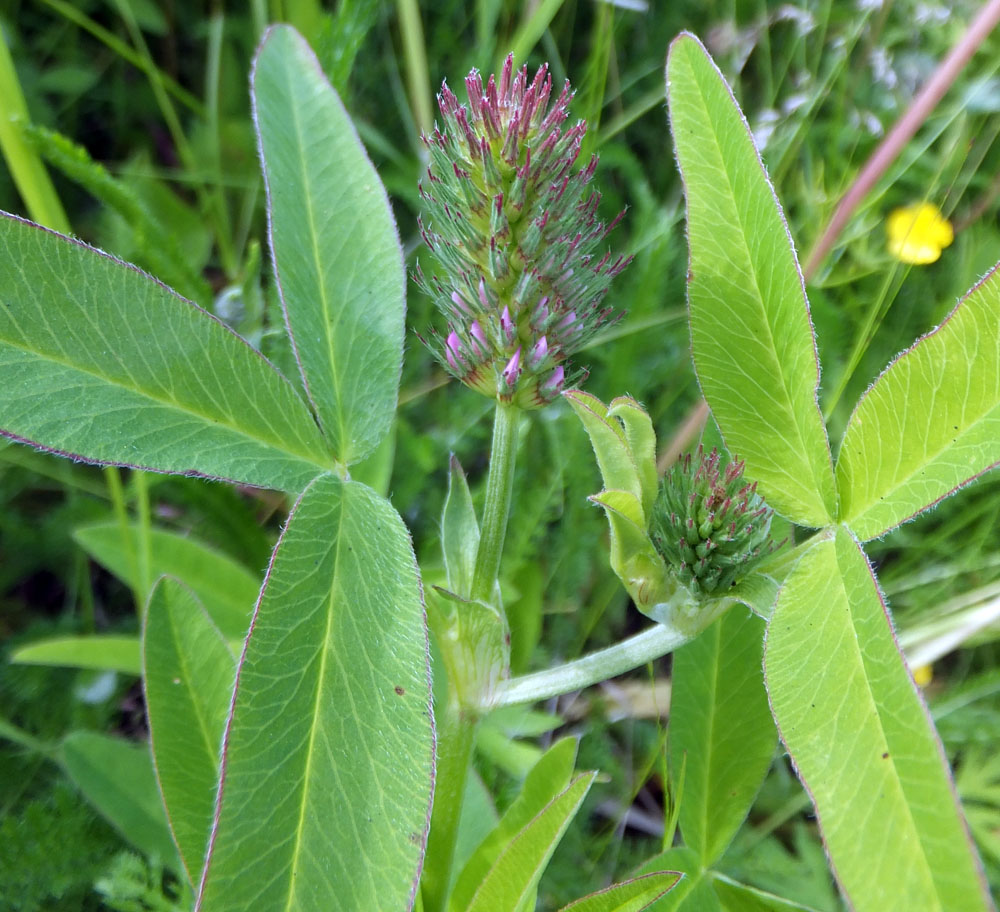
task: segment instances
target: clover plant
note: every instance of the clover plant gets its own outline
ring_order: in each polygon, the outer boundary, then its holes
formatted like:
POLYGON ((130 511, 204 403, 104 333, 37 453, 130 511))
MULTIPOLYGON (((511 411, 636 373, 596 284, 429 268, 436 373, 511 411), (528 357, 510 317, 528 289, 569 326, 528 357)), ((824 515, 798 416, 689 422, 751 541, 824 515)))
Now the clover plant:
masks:
POLYGON ((783 214, 732 94, 698 40, 684 34, 670 48, 666 73, 671 127, 687 198, 690 332, 694 367, 721 437, 657 478, 653 424, 641 404, 624 395, 607 404, 578 388, 586 374, 568 360, 614 317, 612 281, 630 259, 615 253, 592 186, 597 160, 578 162, 585 124, 566 125, 573 91, 508 60, 497 77, 468 76, 464 102, 444 86, 422 187, 424 252, 414 278, 442 315, 420 333, 446 372, 495 403, 494 433, 484 507, 477 517, 463 471, 454 458, 440 529, 445 575, 438 587, 423 583, 406 526, 386 497, 353 476, 391 432, 404 350, 405 265, 389 201, 342 104, 304 41, 288 26, 269 30, 257 54, 250 87, 267 199, 272 264, 298 377, 288 378, 226 326, 133 266, 12 215, 0 219, 0 425, 7 436, 73 459, 276 489, 295 499, 261 584, 232 562, 175 536, 100 526, 79 530, 79 541, 127 577, 144 599, 142 638, 53 640, 30 647, 32 659, 143 672, 152 752, 88 732, 68 736, 58 758, 74 781, 134 844, 178 873, 187 905, 200 910, 394 910, 514 912, 533 908, 540 875, 598 773, 577 770, 574 740, 557 740, 534 765, 507 811, 470 842, 470 761, 479 723, 498 707, 541 700, 608 678, 675 650, 669 748, 681 841, 650 860, 634 877, 566 907, 581 910, 800 908, 725 877, 715 868, 745 818, 781 740, 813 801, 834 875, 853 909, 989 909, 990 903, 939 741, 894 637, 891 616, 863 548, 1000 462, 1000 279, 992 272, 931 332, 898 357, 858 402, 835 458, 817 398, 821 373, 803 280, 783 214), (512 679, 499 567, 509 515, 519 421, 562 397, 582 420, 605 484, 591 499, 609 518, 609 561, 650 626, 632 638, 567 664, 512 679), (773 517, 798 530, 776 544, 769 535, 773 517))

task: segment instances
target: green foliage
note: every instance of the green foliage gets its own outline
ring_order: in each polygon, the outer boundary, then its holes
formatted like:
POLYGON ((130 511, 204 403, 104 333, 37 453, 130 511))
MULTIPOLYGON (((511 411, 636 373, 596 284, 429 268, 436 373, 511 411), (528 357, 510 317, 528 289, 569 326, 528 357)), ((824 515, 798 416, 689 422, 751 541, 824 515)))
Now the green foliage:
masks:
POLYGON ((6 847, 0 854, 0 906, 7 912, 38 912, 52 908, 94 909, 97 904, 88 896, 94 882, 120 844, 111 828, 93 813, 67 783, 57 783, 48 796, 31 800, 14 816, 5 816, 0 824, 0 844, 6 847))
POLYGON ((940 327, 898 357, 860 401, 847 427, 837 466, 838 482, 842 492, 842 520, 863 540, 878 537, 940 501, 973 478, 1000 463, 1000 278, 994 270, 966 295, 940 327))
MULTIPOLYGON (((340 494, 300 505, 276 556, 248 653, 232 768, 237 794, 299 792, 305 864, 291 870, 314 885, 339 821, 382 832, 364 851, 397 860, 371 874, 354 844, 330 850, 356 886, 372 875, 380 892, 343 901, 432 912, 467 904, 537 908, 842 909, 823 840, 852 907, 894 908, 897 897, 854 886, 864 850, 872 864, 912 860, 912 909, 951 871, 975 895, 975 867, 920 694, 928 701, 991 887, 1000 888, 996 623, 971 633, 998 595, 997 478, 980 480, 973 496, 945 497, 996 463, 996 277, 977 285, 950 316, 951 304, 997 260, 1000 38, 992 34, 852 218, 825 261, 806 256, 807 306, 790 239, 807 249, 878 143, 978 10, 970 0, 939 9, 922 4, 628 4, 478 0, 474 4, 313 0, 221 6, 45 2, 4 11, 0 70, 0 205, 138 264, 231 326, 278 369, 164 287, 91 250, 6 219, 0 225, 0 428, 60 453, 236 481, 110 473, 12 444, 0 446, 0 675, 0 908, 190 910, 195 902, 166 830, 145 742, 147 708, 157 751, 165 731, 189 749, 158 771, 172 821, 209 819, 217 790, 208 738, 176 721, 229 703, 213 675, 229 675, 290 501, 311 482, 340 494), (490 492, 486 408, 444 377, 423 345, 402 346, 404 271, 420 254, 418 180, 429 186, 418 130, 429 130, 435 87, 504 58, 510 47, 531 70, 547 60, 557 93, 565 75, 579 87, 570 112, 589 121, 580 161, 597 152, 598 222, 627 209, 615 245, 635 255, 606 300, 624 319, 601 328, 578 356, 592 367, 585 394, 513 422, 511 528, 497 538, 497 500, 490 492), (627 648, 642 623, 614 571, 642 607, 654 491, 672 453, 690 449, 699 381, 722 428, 724 442, 775 505, 788 546, 729 593, 754 607, 734 606, 666 664, 655 661, 633 677, 530 707, 486 708, 507 691, 500 675, 557 677, 588 649, 627 648), (940 207, 955 227, 955 241, 931 267, 904 268, 886 250, 883 223, 891 207, 923 200, 940 207), (669 93, 690 218, 691 335, 683 308, 686 250, 680 189, 662 119, 664 50, 682 28, 703 36, 731 89, 689 38, 673 46, 669 93), (423 627, 408 531, 432 606, 438 798, 419 890, 412 882, 424 848, 431 756, 423 627), (783 757, 766 769, 775 737, 760 683, 761 619, 770 615, 771 693, 788 749, 818 802, 815 809, 783 757), (831 795, 848 770, 853 783, 886 785, 878 813, 831 795), (408 674, 420 699, 373 696, 371 671, 408 674), (367 599, 335 598, 325 561, 333 549, 367 599), (481 527, 500 565, 470 603, 481 527), (933 661, 933 681, 915 693, 890 629, 910 656, 933 661), (164 571, 191 588, 226 639, 175 584, 163 583, 147 619, 141 603, 164 571), (476 721, 450 720, 444 697, 459 679, 476 721), (142 692, 139 627, 159 635, 142 692), (408 808, 395 830, 381 814, 386 787, 408 808), (891 621, 852 535, 863 540, 892 608, 891 621), (580 768, 602 771, 588 787, 560 736, 580 737, 580 768), (346 668, 342 692, 318 685, 334 658, 346 668), (652 901, 673 875, 629 879, 638 868, 684 873, 674 889, 652 901), (245 88, 254 48, 267 33, 251 102, 245 88), (440 871, 462 900, 424 889, 440 871), (892 763, 853 748, 884 740, 892 763), (433 840, 453 823, 454 861, 433 840), (121 841, 103 813, 145 854, 119 854, 121 841), (252 770, 255 749, 275 758, 273 773, 252 770), (191 772, 188 799, 163 774, 191 772), (268 708, 250 699, 277 686, 281 700, 268 708), (321 521, 346 504, 357 522, 321 521), (669 769, 664 714, 673 687, 669 769), (848 735, 830 729, 868 707, 848 735), (550 738, 560 760, 542 781, 550 738), (788 605, 787 592, 810 592, 811 605, 788 605), (283 585, 308 605, 279 605, 283 585), (914 838, 878 841, 878 825, 914 838), (294 718, 313 696, 314 724, 294 718), (830 710, 819 725, 804 696, 830 710), (72 769, 94 806, 67 782, 72 769)), ((219 830, 219 850, 253 887, 233 829, 263 831, 251 865, 289 847, 255 810, 219 830)), ((433 302, 409 288, 407 327, 425 334, 433 302)), ((180 838, 191 880, 200 882, 198 838, 180 838)), ((663 645, 613 668, 624 670, 663 652, 663 645)))
POLYGON ((746 123, 722 77, 696 39, 685 35, 672 43, 666 71, 672 132, 686 191, 690 255, 688 289, 693 355, 702 390, 731 452, 746 463, 749 477, 758 480, 763 495, 779 513, 803 525, 823 526, 837 515, 837 499, 828 440, 818 405, 819 366, 804 287, 784 218, 755 149, 746 123))
POLYGON ((405 272, 394 219, 384 190, 340 100, 326 80, 306 42, 292 29, 278 26, 268 32, 257 54, 251 82, 259 146, 269 198, 270 242, 283 309, 307 394, 338 461, 350 465, 368 456, 388 431, 395 408, 402 357, 405 298, 405 272))
POLYGON ((670 757, 675 789, 680 798, 679 824, 685 845, 695 850, 704 867, 713 866, 743 822, 771 762, 776 742, 761 669, 763 621, 738 606, 718 620, 693 642, 678 650, 673 661, 670 736, 670 757))
POLYGON ((600 468, 605 490, 590 498, 605 509, 611 529, 611 565, 640 609, 655 618, 660 606, 675 597, 677 587, 647 533, 656 494, 656 482, 652 426, 648 416, 635 401, 622 397, 606 406, 594 396, 578 391, 571 391, 566 397, 586 429, 600 468))
POLYGON ((146 529, 134 524, 123 530, 118 522, 106 522, 76 528, 73 533, 74 540, 96 561, 135 590, 141 590, 140 568, 144 565, 144 575, 152 581, 166 574, 178 578, 201 600, 213 622, 226 637, 236 639, 245 636, 259 588, 259 580, 244 567, 199 539, 155 528, 146 529))
POLYGON ((171 838, 156 784, 149 747, 92 732, 78 731, 66 736, 59 748, 60 761, 71 781, 97 810, 133 845, 147 855, 176 870, 178 866, 176 849, 171 838))
POLYGON ((505 851, 511 844, 559 795, 564 794, 571 784, 577 749, 576 741, 567 737, 555 743, 534 765, 525 778, 522 789, 490 834, 485 837, 458 876, 451 894, 450 906, 456 909, 467 908, 488 873, 497 868, 505 851))
POLYGON ((432 776, 432 735, 428 713, 427 653, 416 567, 405 528, 389 504, 362 485, 325 474, 312 483, 301 496, 276 547, 241 664, 227 732, 217 818, 199 892, 199 909, 243 909, 256 902, 328 909, 331 901, 346 909, 404 905, 414 889, 426 828, 432 776), (245 877, 247 857, 256 858, 254 879, 245 877))
POLYGON ((200 872, 213 819, 222 745, 237 663, 221 632, 189 589, 170 577, 163 577, 154 588, 146 612, 143 636, 143 663, 146 704, 155 768, 170 826, 189 879, 193 884, 200 872))
POLYGON ((131 853, 124 852, 116 856, 111 866, 94 884, 94 891, 100 895, 107 906, 120 912, 181 912, 186 905, 177 898, 168 895, 164 888, 164 872, 160 865, 148 862, 142 858, 131 853))
POLYGON ((204 305, 211 300, 211 292, 203 277, 197 274, 180 249, 176 238, 149 209, 135 189, 115 178, 101 165, 93 160, 85 148, 60 134, 37 125, 27 125, 26 133, 47 161, 122 217, 133 230, 140 261, 181 295, 204 305))
POLYGON ((819 542, 805 554, 783 586, 770 624, 764 668, 777 724, 816 805, 841 886, 858 908, 880 909, 889 903, 971 909, 988 907, 946 769, 941 768, 939 744, 901 658, 870 567, 851 534, 841 526, 833 537, 819 542), (817 644, 823 644, 822 666, 815 659, 817 644), (849 741, 837 736, 841 731, 851 731, 849 741))
POLYGON ((136 676, 141 674, 140 642, 138 636, 112 635, 103 635, 56 637, 38 640, 14 650, 10 653, 10 661, 14 663, 59 666, 97 670, 104 669, 136 676))
POLYGON ((448 489, 442 514, 441 531, 442 553, 448 587, 453 593, 465 597, 470 597, 479 541, 479 528, 466 477, 457 459, 452 455, 449 461, 449 472, 448 489))
POLYGON ((662 872, 642 875, 631 880, 610 886, 606 889, 571 903, 562 912, 641 912, 671 889, 679 879, 679 875, 672 872, 662 872))
POLYGON ((250 484, 295 489, 327 465, 326 449, 307 410, 284 379, 237 336, 147 276, 77 242, 57 237, 18 219, 5 215, 0 222, 0 237, 16 270, 5 270, 0 279, 0 349, 3 367, 0 404, 5 432, 25 440, 43 442, 47 449, 95 462, 133 465, 163 471, 229 478, 250 484), (143 344, 148 337, 159 341, 154 349, 143 344))
MULTIPOLYGON (((878 909, 891 902, 907 906, 986 908, 988 901, 936 737, 900 654, 873 574, 851 531, 830 522, 837 514, 832 484, 827 486, 829 454, 821 425, 822 447, 816 448, 805 430, 819 415, 807 363, 815 360, 811 329, 792 250, 774 195, 726 84, 696 40, 684 35, 673 43, 667 69, 672 124, 688 201, 691 260, 689 288, 694 361, 722 433, 733 440, 795 429, 799 442, 789 447, 772 438, 766 448, 775 463, 759 466, 751 451, 747 459, 766 490, 798 523, 827 526, 785 580, 768 625, 765 672, 771 705, 780 733, 815 804, 838 882, 854 907, 878 909), (811 479, 827 513, 824 517, 797 484, 811 479), (772 362, 763 352, 745 356, 763 338, 771 347, 772 362), (727 222, 733 235, 719 257, 717 244, 727 222), (695 144, 695 136, 711 136, 707 153, 695 144), (768 392, 762 371, 781 382, 768 392), (713 326, 701 339, 702 311, 713 326), (775 479, 778 462, 792 486, 775 479), (738 399, 756 387, 754 401, 738 399)), ((861 517, 860 528, 876 536, 996 461, 976 433, 988 426, 996 373, 994 317, 976 319, 988 309, 989 280, 980 295, 973 294, 959 305, 951 333, 948 324, 894 364, 859 407, 842 449, 845 522, 861 517), (971 427, 971 469, 934 470, 938 452, 948 466, 948 448, 959 444, 936 422, 952 409, 956 429, 971 427), (904 454, 894 469, 882 452, 889 447, 904 454), (856 437, 873 431, 875 436, 863 452, 856 437), (865 474, 849 472, 855 461, 870 467, 865 474), (916 384, 923 384, 924 395, 911 399, 916 384), (957 418, 971 398, 968 420, 957 418), (864 511, 877 504, 866 524, 864 511)))
POLYGON ((498 908, 515 910, 530 909, 533 904, 533 895, 542 873, 570 821, 578 811, 597 773, 592 772, 577 776, 506 843, 493 864, 485 873, 477 887, 467 908, 471 912, 484 912, 498 908))

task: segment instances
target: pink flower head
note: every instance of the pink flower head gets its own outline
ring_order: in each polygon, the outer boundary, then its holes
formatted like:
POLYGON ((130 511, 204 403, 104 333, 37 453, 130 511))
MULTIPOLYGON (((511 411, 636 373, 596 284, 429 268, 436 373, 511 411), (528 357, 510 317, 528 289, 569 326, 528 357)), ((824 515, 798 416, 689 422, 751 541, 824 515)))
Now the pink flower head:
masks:
POLYGON ((437 98, 441 120, 424 140, 429 152, 428 172, 419 189, 424 209, 418 226, 441 271, 428 282, 418 268, 416 281, 431 294, 450 325, 446 344, 434 352, 447 370, 471 388, 527 408, 549 402, 568 381, 567 359, 589 341, 611 316, 611 309, 600 306, 612 279, 630 260, 619 256, 614 262, 605 245, 610 228, 597 218, 599 195, 589 188, 598 168, 595 156, 581 166, 578 160, 586 129, 585 122, 568 123, 573 91, 568 82, 558 89, 546 64, 531 75, 508 56, 499 75, 484 78, 474 69, 465 80, 465 103, 444 84, 437 98))

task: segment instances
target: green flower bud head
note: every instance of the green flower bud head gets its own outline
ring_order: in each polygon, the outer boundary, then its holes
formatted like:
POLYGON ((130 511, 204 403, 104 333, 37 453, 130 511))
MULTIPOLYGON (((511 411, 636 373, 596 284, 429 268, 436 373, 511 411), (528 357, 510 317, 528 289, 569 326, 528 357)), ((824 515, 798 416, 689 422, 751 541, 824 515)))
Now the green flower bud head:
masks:
POLYGON ((612 315, 602 303, 611 281, 631 260, 601 249, 617 218, 608 226, 596 218, 600 195, 588 189, 597 166, 596 156, 582 169, 576 167, 586 126, 583 120, 564 130, 573 93, 568 82, 553 100, 551 75, 544 64, 530 80, 526 66, 516 72, 510 55, 498 80, 491 75, 485 85, 476 69, 466 78, 468 104, 462 104, 445 83, 437 97, 443 123, 423 139, 430 153, 426 180, 419 187, 427 221, 420 220, 422 237, 444 272, 427 279, 418 267, 415 278, 448 321, 444 342, 438 336, 428 345, 446 370, 466 385, 490 397, 528 408, 544 406, 581 376, 570 369, 566 359, 583 346, 612 315))
POLYGON ((663 480, 652 513, 650 536, 657 550, 695 597, 722 596, 776 548, 769 534, 773 512, 756 491, 756 482, 747 485, 742 478, 744 463, 735 461, 720 467, 720 454, 714 449, 707 457, 700 445, 696 454, 687 454, 672 467, 663 480))

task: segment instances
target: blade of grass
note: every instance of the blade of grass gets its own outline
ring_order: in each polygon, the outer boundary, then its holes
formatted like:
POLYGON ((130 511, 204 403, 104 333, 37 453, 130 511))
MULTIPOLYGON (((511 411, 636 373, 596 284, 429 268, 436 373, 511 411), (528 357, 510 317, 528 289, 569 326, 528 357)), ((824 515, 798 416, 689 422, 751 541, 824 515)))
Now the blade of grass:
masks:
POLYGON ((70 229, 68 220, 42 161, 23 135, 21 124, 28 121, 28 110, 7 44, 0 35, 0 146, 14 182, 31 217, 36 221, 62 233, 69 233, 70 229))
POLYGON ((415 121, 420 133, 429 135, 433 129, 433 113, 431 99, 430 81, 422 23, 417 0, 397 0, 397 11, 406 69, 406 78, 415 121))
MULTIPOLYGON (((150 77, 149 68, 152 62, 138 54, 117 36, 93 20, 74 5, 63 0, 40 0, 45 4, 67 20, 94 37, 127 62, 150 77)), ((201 118, 205 113, 201 102, 192 94, 167 75, 161 73, 160 77, 165 90, 171 94, 176 100, 201 118)))
MULTIPOLYGON (((222 47, 225 28, 225 16, 223 12, 216 12, 209 17, 207 25, 208 31, 205 77, 205 96, 206 116, 208 131, 210 168, 213 174, 211 185, 212 203, 218 214, 220 232, 228 241, 233 237, 229 214, 222 191, 221 138, 219 124, 219 102, 220 70, 222 47)), ((238 258, 235 250, 231 250, 230 255, 233 259, 232 268, 238 268, 238 258)))
POLYGON ((476 47, 483 60, 495 57, 497 42, 497 25, 502 4, 502 0, 476 0, 476 47))
POLYGON ((598 147, 604 144, 649 112, 664 105, 666 100, 664 86, 661 84, 647 92, 629 106, 620 114, 609 122, 600 133, 597 142, 598 147))
MULTIPOLYGON (((119 525, 128 560, 131 567, 133 580, 142 580, 141 564, 139 555, 134 546, 134 540, 129 531, 131 525, 119 468, 115 466, 106 466, 103 470, 107 486, 108 496, 111 502, 114 515, 119 525)), ((141 614, 145 599, 145 591, 141 584, 134 587, 132 591, 137 613, 141 614)))
MULTIPOLYGON (((511 52, 514 56, 515 63, 519 63, 525 59, 541 38, 562 6, 565 0, 543 0, 531 9, 529 5, 527 14, 518 27, 510 43, 511 52)), ((498 59, 495 69, 498 73, 501 68, 503 59, 498 59)))
POLYGON ((589 125, 581 147, 581 161, 587 161, 596 148, 602 111, 605 103, 605 94, 614 42, 614 8, 611 3, 598 3, 592 29, 592 38, 580 97, 577 102, 577 115, 589 125))
MULTIPOLYGON (((185 168, 193 170, 197 165, 197 158, 192 149, 164 85, 164 75, 153 61, 128 0, 115 0, 115 6, 125 25, 133 45, 139 55, 147 63, 144 68, 159 109, 181 162, 185 168)), ((195 184, 194 189, 201 207, 213 223, 215 240, 222 267, 228 278, 233 279, 237 274, 239 266, 236 260, 228 230, 228 219, 226 215, 224 202, 217 187, 214 191, 206 184, 195 184)))

